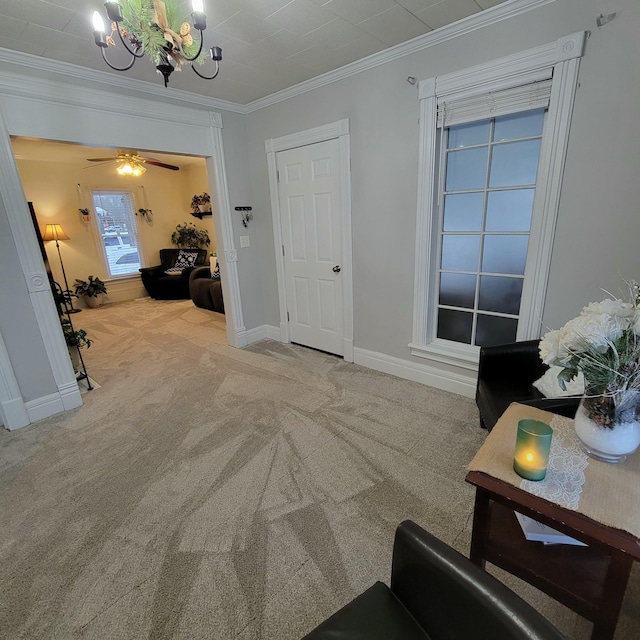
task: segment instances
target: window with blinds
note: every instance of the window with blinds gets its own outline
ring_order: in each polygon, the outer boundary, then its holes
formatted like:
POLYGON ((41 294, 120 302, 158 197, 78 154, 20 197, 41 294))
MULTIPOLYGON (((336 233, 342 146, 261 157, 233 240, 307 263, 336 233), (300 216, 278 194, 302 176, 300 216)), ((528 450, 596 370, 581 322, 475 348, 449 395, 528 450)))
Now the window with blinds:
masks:
POLYGON ((564 166, 580 60, 584 50, 585 32, 578 32, 540 46, 471 67, 422 80, 417 87, 420 104, 419 155, 412 340, 409 346, 412 354, 433 361, 437 374, 446 377, 447 388, 455 387, 466 393, 467 371, 476 371, 480 346, 531 339, 540 335, 564 166))
POLYGON ((136 222, 132 194, 126 191, 93 191, 92 196, 95 213, 94 219, 96 222, 101 240, 104 258, 111 278, 123 277, 139 273, 140 263, 136 222))
POLYGON ((483 346, 515 341, 521 302, 545 110, 537 109, 463 124, 447 126, 444 118, 442 173, 439 191, 439 259, 436 289, 437 305, 436 334, 438 338, 470 345, 483 346))

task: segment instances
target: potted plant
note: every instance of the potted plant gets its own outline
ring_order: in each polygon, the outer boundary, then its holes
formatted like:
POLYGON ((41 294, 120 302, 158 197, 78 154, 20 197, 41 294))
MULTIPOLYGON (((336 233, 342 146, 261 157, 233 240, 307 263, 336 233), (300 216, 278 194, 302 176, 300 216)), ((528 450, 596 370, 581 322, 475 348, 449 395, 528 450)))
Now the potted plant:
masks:
POLYGON ((147 208, 139 208, 135 213, 136 216, 139 215, 148 223, 152 222, 152 218, 153 214, 152 210, 147 208))
POLYGON ((205 192, 201 195, 194 195, 192 199, 191 206, 193 213, 204 212, 211 212, 212 208, 211 209, 210 195, 205 192))
POLYGON ((78 350, 84 348, 90 348, 93 341, 88 337, 86 331, 82 329, 74 330, 72 326, 69 322, 62 323, 63 332, 71 360, 74 371, 78 371, 80 367, 80 359, 78 350))
POLYGON ((172 233, 171 240, 173 244, 180 248, 197 248, 202 249, 207 248, 210 244, 210 239, 207 230, 196 227, 194 223, 186 222, 176 226, 176 230, 172 233))
POLYGON ((82 296, 88 307, 93 308, 100 306, 103 302, 103 294, 107 293, 106 286, 102 280, 89 274, 88 280, 75 279, 75 295, 82 296))

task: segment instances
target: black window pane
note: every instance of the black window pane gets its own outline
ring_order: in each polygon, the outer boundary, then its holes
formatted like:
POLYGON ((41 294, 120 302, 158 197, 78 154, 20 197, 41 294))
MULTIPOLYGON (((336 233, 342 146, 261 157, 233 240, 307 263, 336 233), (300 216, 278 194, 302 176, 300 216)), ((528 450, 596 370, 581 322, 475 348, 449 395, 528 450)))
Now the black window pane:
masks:
POLYGON ((524 280, 520 278, 512 278, 492 276, 481 276, 478 308, 482 310, 517 315, 519 312, 522 294, 522 289, 524 280))
POLYGON ((438 313, 438 322, 437 337, 443 339, 461 343, 470 344, 472 331, 473 314, 468 312, 456 311, 445 309, 440 309, 438 313))
MULTIPOLYGON (((490 187, 529 185, 536 184, 536 179, 540 147, 540 139, 520 142, 510 143, 494 146, 492 153, 490 179, 490 187)), ((468 151, 455 153, 470 153, 468 151)))
POLYGON ((470 146, 485 143, 489 141, 490 125, 490 120, 453 126, 449 127, 448 148, 457 148, 470 146))
POLYGON ((486 231, 519 231, 526 232, 530 230, 535 189, 517 189, 491 192, 488 197, 486 231))
POLYGON ((442 273, 440 280, 440 293, 439 302, 441 305, 454 306, 468 308, 473 308, 474 304, 476 283, 476 276, 469 274, 460 274, 442 273))
POLYGON ((497 117, 495 120, 494 141, 504 140, 529 137, 541 135, 543 128, 545 110, 537 110, 497 117))
POLYGON ((480 242, 480 235, 444 235, 442 239, 442 254, 441 265, 443 270, 470 271, 477 271, 480 242))
POLYGON ((482 271, 486 272, 524 275, 527 252, 528 242, 528 236, 524 235, 486 235, 484 243, 482 265, 482 271))
POLYGON ((488 147, 475 148, 448 152, 447 158, 446 179, 446 190, 450 191, 481 188, 485 187, 486 179, 486 167, 487 163, 488 147))
POLYGON ((481 347, 490 346, 514 342, 516 339, 517 323, 516 319, 479 315, 477 320, 476 339, 476 345, 481 347))
POLYGON ((480 231, 482 227, 483 206, 484 196, 482 192, 453 194, 445 196, 444 218, 443 231, 480 231))

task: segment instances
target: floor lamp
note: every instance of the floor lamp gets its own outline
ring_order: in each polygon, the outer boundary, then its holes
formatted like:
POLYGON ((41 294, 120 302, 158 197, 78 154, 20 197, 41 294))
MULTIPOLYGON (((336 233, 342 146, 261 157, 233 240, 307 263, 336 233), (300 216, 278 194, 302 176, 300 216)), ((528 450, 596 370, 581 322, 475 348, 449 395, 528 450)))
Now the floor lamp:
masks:
POLYGON ((59 224, 47 224, 44 232, 42 236, 43 241, 55 241, 59 257, 65 284, 65 290, 63 293, 63 298, 67 313, 76 313, 81 311, 81 309, 75 309, 72 304, 72 294, 69 288, 60 250, 59 240, 68 240, 70 239, 59 224))

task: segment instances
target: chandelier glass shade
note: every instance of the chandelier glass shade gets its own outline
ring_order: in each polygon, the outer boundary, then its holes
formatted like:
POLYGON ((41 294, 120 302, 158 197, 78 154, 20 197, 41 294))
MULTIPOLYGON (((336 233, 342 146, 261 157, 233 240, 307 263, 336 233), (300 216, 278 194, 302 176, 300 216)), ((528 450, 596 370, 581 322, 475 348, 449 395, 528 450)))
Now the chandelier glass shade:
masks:
POLYGON ((119 165, 116 169, 117 173, 122 176, 127 176, 138 177, 146 172, 146 167, 144 166, 145 160, 139 156, 128 154, 123 154, 118 156, 119 165))
POLYGON ((166 88, 171 73, 189 63, 194 72, 203 79, 214 79, 219 74, 219 63, 222 59, 222 48, 215 46, 203 52, 203 33, 207 25, 202 0, 192 0, 191 25, 185 18, 188 13, 185 0, 107 0, 104 5, 110 25, 110 33, 105 27, 104 21, 98 10, 93 13, 93 32, 95 44, 100 48, 105 63, 113 70, 126 71, 132 68, 137 59, 147 56, 156 64, 156 69, 163 77, 166 88), (126 52, 127 60, 121 65, 117 65, 108 60, 108 47, 116 47, 116 39, 126 52), (208 74, 195 68, 207 64, 207 59, 214 62, 213 72, 208 74), (198 31, 198 37, 194 38, 192 30, 198 31))

